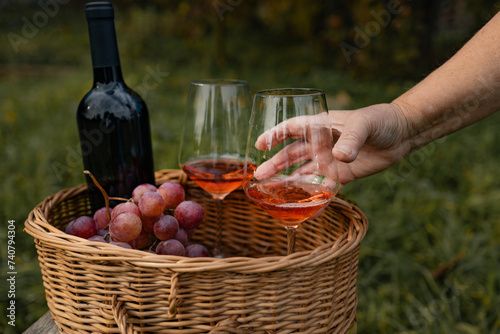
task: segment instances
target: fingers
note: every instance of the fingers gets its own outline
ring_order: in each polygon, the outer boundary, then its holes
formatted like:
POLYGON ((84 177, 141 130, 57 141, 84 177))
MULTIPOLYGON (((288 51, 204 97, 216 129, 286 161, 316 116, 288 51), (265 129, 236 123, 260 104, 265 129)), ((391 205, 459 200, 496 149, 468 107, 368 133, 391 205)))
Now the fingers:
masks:
MULTIPOLYGON (((358 113, 354 114, 349 111, 331 111, 328 113, 324 113, 313 116, 301 116, 292 118, 279 124, 260 135, 255 144, 255 147, 260 150, 269 150, 280 143, 287 140, 292 139, 307 138, 309 133, 325 127, 340 134, 338 139, 331 152, 334 158, 342 162, 348 163, 355 160, 359 152, 369 135, 369 123, 363 114, 358 113)), ((275 162, 278 169, 283 161, 276 160, 269 163, 269 165, 275 162)))
MULTIPOLYGON (((349 163, 355 160, 361 148, 364 144, 369 134, 369 129, 365 120, 358 118, 350 120, 347 118, 343 125, 343 128, 337 141, 332 150, 332 154, 334 158, 342 162, 349 163)), ((332 115, 334 115, 335 111, 331 111, 332 115)))
POLYGON ((261 164, 257 169, 254 174, 255 178, 260 180, 268 178, 272 176, 289 167, 304 161, 308 160, 310 156, 309 151, 305 142, 303 141, 297 141, 288 146, 287 146, 277 153, 270 159, 261 164))
POLYGON ((260 150, 269 150, 278 144, 289 139, 293 139, 306 138, 309 131, 317 126, 325 126, 327 121, 327 112, 312 116, 300 116, 292 118, 280 123, 259 136, 255 144, 255 147, 260 150))

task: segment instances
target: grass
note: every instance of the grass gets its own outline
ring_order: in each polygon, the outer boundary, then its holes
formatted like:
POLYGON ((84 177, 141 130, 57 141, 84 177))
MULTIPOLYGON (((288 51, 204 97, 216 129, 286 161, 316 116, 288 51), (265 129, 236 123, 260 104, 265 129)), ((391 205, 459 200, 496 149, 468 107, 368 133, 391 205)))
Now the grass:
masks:
MULTIPOLYGON (((498 167, 500 133, 498 129, 499 114, 430 145, 384 172, 347 185, 342 193, 353 199, 369 218, 370 228, 361 248, 358 287, 358 333, 490 333, 500 333, 500 272, 498 261, 500 250, 500 173, 498 167)), ((81 19, 69 20, 57 15, 52 23, 27 45, 31 51, 14 56, 8 48, 3 51, 0 80, 0 188, 0 245, 7 245, 7 220, 16 220, 16 305, 17 309, 16 328, 7 325, 6 316, 0 319, 2 333, 20 333, 47 310, 33 239, 22 231, 24 221, 32 208, 46 197, 64 188, 84 183, 76 129, 75 113, 78 102, 90 87, 92 78, 84 32, 77 29, 85 24, 81 19)), ((333 68, 317 68, 307 63, 307 50, 302 48, 296 53, 274 49, 265 49, 270 61, 265 62, 254 45, 243 45, 241 39, 233 38, 230 50, 238 59, 222 69, 215 67, 209 50, 205 58, 193 50, 211 49, 210 41, 200 41, 196 48, 184 44, 175 36, 162 36, 163 45, 146 44, 141 50, 133 50, 138 37, 132 33, 134 24, 117 23, 130 34, 120 45, 124 75, 128 84, 142 92, 150 110, 156 169, 177 168, 177 150, 189 80, 206 77, 246 78, 254 91, 265 88, 289 86, 306 86, 322 88, 328 93, 329 108, 353 108, 391 100, 410 86, 412 82, 368 81, 351 78, 333 68), (155 70, 169 73, 156 82, 153 89, 144 90, 145 75, 155 70)), ((135 11, 129 14, 136 25, 152 15, 154 25, 161 19, 146 11, 135 11)), ((1 284, 0 303, 4 310, 8 302, 6 284, 1 284)), ((1 246, 2 274, 6 273, 6 246, 1 246)), ((248 43, 259 41, 258 36, 248 36, 248 43)), ((147 30, 150 25, 140 25, 147 30)))

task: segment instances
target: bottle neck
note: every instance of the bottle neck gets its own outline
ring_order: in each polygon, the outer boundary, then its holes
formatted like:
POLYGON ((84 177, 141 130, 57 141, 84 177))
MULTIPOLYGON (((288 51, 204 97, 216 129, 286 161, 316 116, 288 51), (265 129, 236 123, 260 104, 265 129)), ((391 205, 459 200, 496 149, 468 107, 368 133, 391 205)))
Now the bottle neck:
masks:
POLYGON ((94 86, 100 83, 120 82, 124 82, 122 74, 121 69, 121 68, 119 65, 117 66, 100 67, 98 68, 94 67, 93 71, 94 79, 94 86))
POLYGON ((104 18, 98 18, 88 19, 88 23, 90 44, 93 68, 94 72, 94 84, 99 83, 107 83, 117 81, 123 81, 118 50, 115 28, 113 18, 111 17, 104 18))

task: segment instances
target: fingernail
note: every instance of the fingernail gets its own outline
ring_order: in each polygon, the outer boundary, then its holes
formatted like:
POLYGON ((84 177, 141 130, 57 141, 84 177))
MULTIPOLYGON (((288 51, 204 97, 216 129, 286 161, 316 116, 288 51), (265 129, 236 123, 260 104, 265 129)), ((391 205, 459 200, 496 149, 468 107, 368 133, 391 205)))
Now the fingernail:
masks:
POLYGON ((343 154, 347 157, 349 157, 352 153, 352 148, 348 146, 344 145, 340 145, 336 147, 335 148, 335 149, 343 154))

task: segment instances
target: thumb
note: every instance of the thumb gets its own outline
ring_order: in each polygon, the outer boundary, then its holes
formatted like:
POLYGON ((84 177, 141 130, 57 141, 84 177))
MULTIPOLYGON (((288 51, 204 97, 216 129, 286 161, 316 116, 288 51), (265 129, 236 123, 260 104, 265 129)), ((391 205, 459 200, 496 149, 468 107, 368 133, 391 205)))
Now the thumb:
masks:
POLYGON ((368 136, 368 130, 364 122, 360 121, 354 122, 347 122, 344 124, 344 128, 339 138, 334 146, 332 150, 332 154, 334 158, 342 162, 349 163, 355 160, 358 154, 360 149, 365 142, 368 136))

